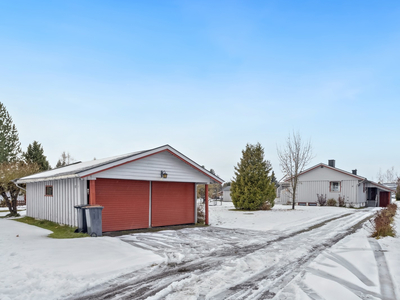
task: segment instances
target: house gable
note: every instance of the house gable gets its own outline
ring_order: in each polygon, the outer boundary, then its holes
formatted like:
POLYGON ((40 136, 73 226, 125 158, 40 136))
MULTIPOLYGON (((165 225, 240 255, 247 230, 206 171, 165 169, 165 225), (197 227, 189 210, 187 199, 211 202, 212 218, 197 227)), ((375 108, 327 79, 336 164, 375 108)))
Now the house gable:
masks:
POLYGON ((354 180, 358 180, 363 179, 359 176, 354 176, 353 174, 322 164, 320 164, 312 168, 303 172, 299 177, 299 181, 318 181, 322 180, 331 181, 354 180))

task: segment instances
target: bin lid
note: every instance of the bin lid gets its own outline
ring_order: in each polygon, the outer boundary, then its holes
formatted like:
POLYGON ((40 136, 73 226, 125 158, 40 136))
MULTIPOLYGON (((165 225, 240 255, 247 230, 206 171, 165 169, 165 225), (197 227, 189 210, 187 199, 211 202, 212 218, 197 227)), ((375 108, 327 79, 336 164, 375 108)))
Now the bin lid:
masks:
POLYGON ((83 208, 88 206, 88 204, 83 204, 79 205, 75 205, 74 208, 83 208))
POLYGON ((84 208, 88 209, 95 208, 99 208, 103 209, 105 207, 98 205, 88 205, 84 208))

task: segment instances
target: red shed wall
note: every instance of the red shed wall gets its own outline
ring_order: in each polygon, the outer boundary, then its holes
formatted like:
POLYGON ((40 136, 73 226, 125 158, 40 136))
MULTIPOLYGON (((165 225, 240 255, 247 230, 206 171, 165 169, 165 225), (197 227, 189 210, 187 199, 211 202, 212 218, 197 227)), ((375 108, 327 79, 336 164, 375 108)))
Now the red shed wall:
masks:
POLYGON ((380 203, 380 207, 387 207, 388 204, 390 204, 390 193, 388 192, 380 192, 380 197, 379 201, 380 203))
POLYGON ((149 181, 109 179, 104 179, 98 178, 95 183, 96 197, 96 204, 104 206, 102 213, 103 232, 143 228, 149 228, 149 181))
POLYGON ((152 227, 194 223, 194 195, 195 183, 170 182, 152 182, 152 227))

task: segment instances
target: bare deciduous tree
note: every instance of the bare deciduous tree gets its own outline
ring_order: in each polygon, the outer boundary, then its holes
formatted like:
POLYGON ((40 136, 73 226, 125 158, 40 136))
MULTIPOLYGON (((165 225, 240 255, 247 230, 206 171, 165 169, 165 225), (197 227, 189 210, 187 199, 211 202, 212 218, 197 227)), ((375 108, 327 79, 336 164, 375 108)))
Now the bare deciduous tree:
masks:
POLYGON ((61 153, 61 158, 57 161, 56 168, 62 167, 70 164, 76 161, 75 160, 69 153, 70 152, 66 153, 64 150, 62 154, 61 153))
POLYGON ((296 193, 298 184, 298 177, 301 172, 304 171, 305 167, 309 164, 313 157, 312 150, 312 146, 310 141, 304 142, 299 132, 294 132, 287 137, 286 145, 282 148, 277 148, 278 155, 280 163, 281 170, 285 176, 286 180, 290 182, 290 192, 292 196, 292 209, 296 209, 295 208, 296 193))
POLYGON ((387 170, 386 172, 382 173, 382 170, 380 169, 377 175, 378 179, 378 182, 383 183, 396 183, 399 177, 398 173, 395 170, 394 166, 392 166, 392 168, 387 170))

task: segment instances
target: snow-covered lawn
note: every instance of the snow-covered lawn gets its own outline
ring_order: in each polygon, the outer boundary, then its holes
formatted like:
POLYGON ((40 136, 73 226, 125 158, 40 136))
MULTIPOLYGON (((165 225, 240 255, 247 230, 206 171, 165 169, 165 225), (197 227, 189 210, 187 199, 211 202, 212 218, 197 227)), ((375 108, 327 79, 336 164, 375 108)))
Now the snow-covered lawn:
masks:
MULTIPOLYGON (((7 216, 5 215, 9 214, 9 211, 7 207, 1 207, 0 210, 0 217, 7 216)), ((24 216, 26 213, 26 206, 19 206, 18 209, 19 214, 22 216, 24 216)))
POLYGON ((105 237, 99 238, 55 239, 46 237, 50 231, 15 221, 0 218, 0 300, 17 299, 60 299, 66 296, 83 290, 120 275, 143 267, 162 262, 163 258, 151 252, 134 247, 115 238, 105 237))
MULTIPOLYGON (((154 276, 154 283, 176 264, 183 264, 194 272, 170 274, 171 284, 159 291, 152 299, 196 299, 200 297, 222 299, 229 296, 233 299, 257 299, 257 289, 250 289, 252 294, 243 294, 241 298, 228 288, 234 283, 236 290, 243 283, 256 282, 258 288, 269 285, 273 287, 283 285, 282 289, 268 290, 274 294, 274 299, 359 299, 358 294, 368 295, 367 299, 399 299, 400 291, 400 238, 384 238, 377 241, 368 237, 370 233, 365 227, 339 241, 331 247, 317 249, 321 243, 329 241, 372 213, 375 209, 358 210, 332 207, 297 207, 293 212, 289 206, 276 205, 272 211, 262 211, 252 212, 234 211, 231 203, 210 207, 210 228, 189 228, 177 231, 164 231, 153 233, 143 233, 113 238, 107 237, 58 240, 45 237, 50 231, 10 220, 0 219, 0 299, 61 299, 71 295, 75 297, 92 288, 96 291, 130 281, 127 276, 118 280, 118 276, 135 271, 130 277, 136 284, 136 291, 140 286, 136 279, 141 276, 144 280, 150 275, 154 276), (281 267, 294 276, 286 276, 284 285, 274 283, 281 267), (310 259, 296 267, 293 262, 299 261, 312 252, 310 259), (265 277, 267 269, 276 275, 265 277), (200 274, 195 270, 200 266, 200 274)), ((397 214, 396 223, 400 229, 400 218, 397 214)), ((151 282, 146 282, 147 287, 151 288, 151 282)))
POLYGON ((230 202, 223 202, 222 205, 210 206, 210 222, 212 226, 227 228, 237 228, 255 230, 260 230, 264 231, 269 230, 287 232, 298 230, 300 228, 305 228, 326 219, 342 215, 356 212, 358 210, 335 207, 322 207, 296 206, 294 211, 291 206, 285 205, 275 205, 273 209, 269 211, 256 211, 252 212, 242 211, 234 211, 234 205, 230 202))

